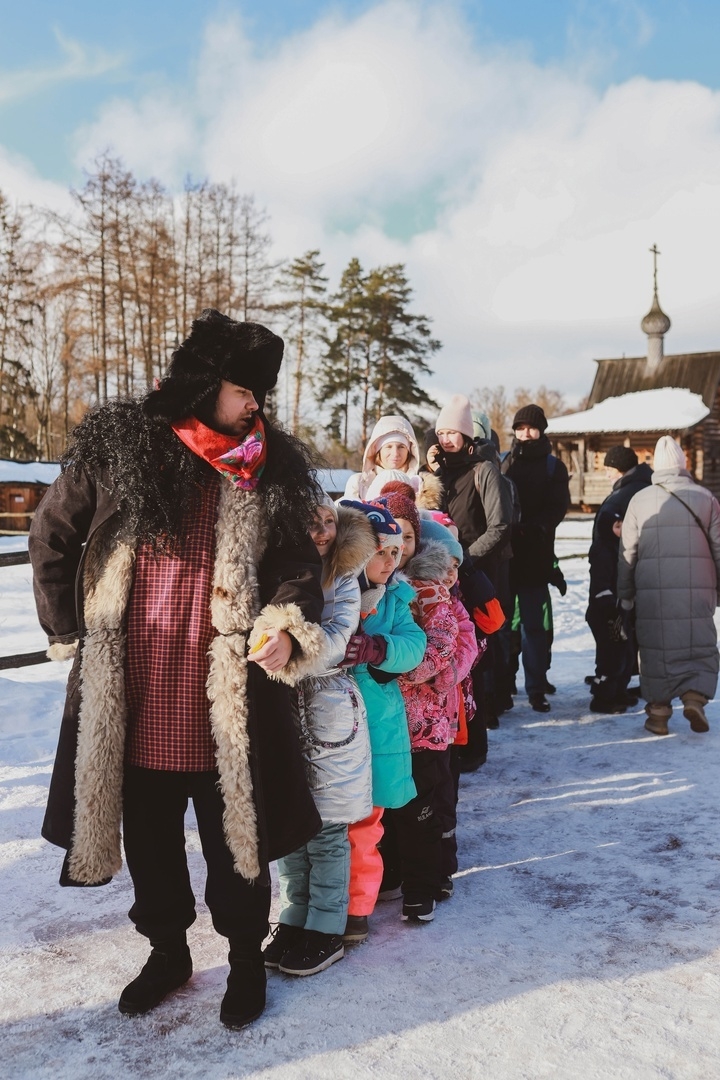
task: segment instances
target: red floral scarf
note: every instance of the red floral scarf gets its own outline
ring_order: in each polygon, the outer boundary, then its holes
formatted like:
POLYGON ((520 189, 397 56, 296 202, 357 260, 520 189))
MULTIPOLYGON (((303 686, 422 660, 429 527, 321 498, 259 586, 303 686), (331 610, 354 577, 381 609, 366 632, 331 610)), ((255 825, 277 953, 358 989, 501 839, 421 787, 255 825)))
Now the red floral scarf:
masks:
POLYGON ((257 486, 265 466, 267 451, 267 446, 264 425, 261 419, 257 416, 253 427, 246 437, 238 444, 236 436, 219 433, 205 425, 195 417, 191 416, 172 424, 172 429, 185 445, 194 453, 205 460, 226 478, 241 489, 252 490, 257 486))

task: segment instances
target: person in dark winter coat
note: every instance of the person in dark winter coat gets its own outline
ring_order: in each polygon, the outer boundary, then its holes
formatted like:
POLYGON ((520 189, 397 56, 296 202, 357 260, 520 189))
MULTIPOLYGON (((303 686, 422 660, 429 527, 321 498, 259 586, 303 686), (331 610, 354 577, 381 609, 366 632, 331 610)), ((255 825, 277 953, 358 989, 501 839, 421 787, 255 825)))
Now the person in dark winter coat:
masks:
POLYGON ((636 659, 637 646, 631 620, 622 617, 617 596, 617 570, 621 525, 629 502, 636 493, 651 483, 652 471, 646 463, 639 464, 636 453, 626 445, 609 448, 604 460, 606 472, 614 482, 612 491, 603 502, 596 515, 589 555, 590 575, 589 599, 586 619, 596 641, 596 659, 590 706, 592 711, 607 713, 623 713, 629 704, 635 704, 638 697, 626 694, 636 659))
MULTIPOLYGON (((513 517, 513 486, 501 475, 498 454, 490 438, 477 438, 469 398, 455 394, 441 411, 436 424, 438 443, 427 452, 428 466, 437 472, 445 488, 445 509, 457 527, 461 544, 472 560, 473 567, 487 574, 504 608, 508 607, 507 564, 511 556, 510 540, 513 517), (507 598, 503 605, 503 593, 507 598)), ((494 699, 493 673, 499 656, 499 643, 491 642, 491 646, 473 671, 473 682, 478 712, 469 728, 468 743, 460 753, 462 771, 474 771, 487 759, 487 727, 498 727, 498 722, 494 699)))
POLYGON ((547 426, 545 414, 538 405, 530 404, 517 411, 513 421, 514 440, 509 454, 503 463, 503 471, 515 482, 520 504, 520 522, 513 526, 510 582, 515 601, 514 623, 519 624, 526 691, 532 708, 540 712, 549 712, 550 706, 545 695, 550 690, 547 678, 552 638, 552 610, 548 586, 553 576, 555 531, 570 506, 568 474, 564 464, 552 455, 550 442, 544 433, 547 426))
POLYGON ((590 705, 591 711, 602 713, 623 713, 629 704, 636 704, 638 699, 627 694, 627 688, 632 672, 634 656, 629 631, 629 620, 625 619, 617 598, 618 557, 622 520, 618 515, 605 512, 596 527, 589 554, 590 572, 590 593, 586 618, 596 643, 596 661, 590 705))
POLYGON ((599 522, 605 512, 623 520, 629 502, 636 493, 652 483, 652 468, 646 463, 639 463, 637 456, 630 447, 616 446, 609 449, 605 456, 604 465, 607 474, 614 484, 612 490, 598 509, 595 520, 593 535, 593 540, 599 522))
POLYGON ((240 1027, 264 1011, 266 982, 260 946, 268 930, 270 896, 269 861, 297 849, 317 832, 321 823, 309 789, 286 688, 313 670, 323 647, 321 561, 307 532, 320 496, 304 446, 271 425, 261 412, 266 392, 276 384, 284 342, 262 325, 237 322, 209 308, 194 323, 158 388, 139 400, 110 402, 88 414, 76 430, 60 476, 45 496, 34 519, 29 542, 39 619, 50 639, 52 659, 74 656, 43 832, 44 838, 67 849, 61 884, 102 885, 121 869, 120 829, 135 895, 129 918, 153 946, 148 962, 119 998, 121 1013, 143 1014, 191 977, 192 963, 185 933, 196 918, 185 853, 184 814, 192 797, 207 868, 206 898, 216 932, 229 939, 231 969, 219 1017, 229 1027, 240 1027))

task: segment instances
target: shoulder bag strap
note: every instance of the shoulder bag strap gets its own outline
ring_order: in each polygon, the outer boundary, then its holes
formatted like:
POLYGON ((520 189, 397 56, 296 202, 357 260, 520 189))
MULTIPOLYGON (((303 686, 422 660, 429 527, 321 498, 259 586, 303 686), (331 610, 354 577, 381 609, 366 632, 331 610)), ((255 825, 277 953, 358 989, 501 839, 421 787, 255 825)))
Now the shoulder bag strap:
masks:
POLYGON ((691 515, 701 530, 707 542, 712 557, 712 544, 708 532, 700 518, 684 500, 673 491, 658 483, 657 486, 677 500, 691 515))

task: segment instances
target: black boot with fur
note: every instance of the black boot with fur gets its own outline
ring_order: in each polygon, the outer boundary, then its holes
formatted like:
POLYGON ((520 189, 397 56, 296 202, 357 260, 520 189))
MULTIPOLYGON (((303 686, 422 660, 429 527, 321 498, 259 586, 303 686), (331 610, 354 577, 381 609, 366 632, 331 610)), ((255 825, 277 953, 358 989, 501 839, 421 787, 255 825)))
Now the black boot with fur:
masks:
POLYGON ((185 932, 161 941, 151 941, 152 951, 146 963, 137 977, 125 987, 120 997, 118 1005, 120 1012, 127 1015, 138 1015, 146 1013, 158 1005, 168 994, 182 986, 190 979, 193 969, 185 932))
POLYGON ((227 983, 227 989, 221 1005, 220 1020, 226 1026, 233 1029, 243 1027, 258 1018, 264 1010, 266 1002, 266 972, 260 942, 250 944, 246 942, 230 940, 230 951, 228 957, 230 968, 227 983))

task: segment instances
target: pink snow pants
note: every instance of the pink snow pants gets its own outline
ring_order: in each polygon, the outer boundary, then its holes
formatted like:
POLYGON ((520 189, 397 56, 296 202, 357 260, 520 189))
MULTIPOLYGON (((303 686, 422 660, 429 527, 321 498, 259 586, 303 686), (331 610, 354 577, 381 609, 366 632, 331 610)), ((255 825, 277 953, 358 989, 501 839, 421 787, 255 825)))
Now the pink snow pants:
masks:
POLYGON ((350 845, 349 915, 370 915, 374 910, 383 875, 383 861, 377 846, 383 835, 382 817, 384 808, 374 807, 371 814, 363 820, 349 825, 348 833, 350 845))

